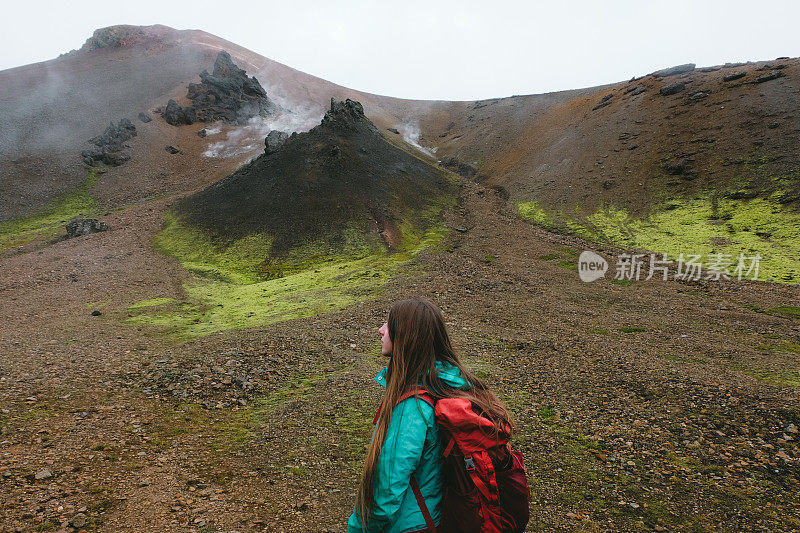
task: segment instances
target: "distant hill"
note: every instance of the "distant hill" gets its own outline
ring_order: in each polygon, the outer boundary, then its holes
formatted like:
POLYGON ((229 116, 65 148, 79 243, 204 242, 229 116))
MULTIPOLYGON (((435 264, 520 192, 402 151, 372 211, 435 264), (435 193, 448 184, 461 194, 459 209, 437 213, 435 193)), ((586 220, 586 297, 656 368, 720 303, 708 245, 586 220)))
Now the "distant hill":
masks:
POLYGON ((510 209, 552 229, 577 232, 590 239, 609 240, 628 246, 677 252, 679 246, 700 247, 702 252, 751 253, 779 248, 780 264, 769 277, 786 281, 800 275, 800 267, 786 258, 800 231, 795 223, 800 194, 800 61, 790 58, 706 67, 682 65, 623 82, 598 87, 469 102, 403 100, 358 92, 295 70, 202 31, 179 31, 163 26, 116 26, 97 30, 82 48, 53 60, 0 72, 0 222, 35 212, 87 180, 87 170, 79 154, 112 123, 127 118, 136 126, 138 135, 126 142, 131 161, 107 171, 90 190, 100 211, 167 194, 192 192, 224 178, 261 152, 261 141, 269 130, 305 131, 318 122, 329 99, 360 101, 369 118, 394 146, 418 151, 420 157, 445 161, 465 176, 505 190, 510 209), (190 105, 186 89, 200 80, 200 73, 211 68, 220 50, 226 50, 237 67, 256 77, 271 102, 286 113, 282 118, 240 126, 221 124, 199 133, 203 124, 170 126, 156 113, 172 98, 181 106, 190 105), (673 218, 683 220, 677 231, 657 217, 677 208, 673 218), (640 221, 651 234, 676 236, 671 244, 644 234, 640 221), (155 118, 148 123, 136 120, 141 111, 155 118))

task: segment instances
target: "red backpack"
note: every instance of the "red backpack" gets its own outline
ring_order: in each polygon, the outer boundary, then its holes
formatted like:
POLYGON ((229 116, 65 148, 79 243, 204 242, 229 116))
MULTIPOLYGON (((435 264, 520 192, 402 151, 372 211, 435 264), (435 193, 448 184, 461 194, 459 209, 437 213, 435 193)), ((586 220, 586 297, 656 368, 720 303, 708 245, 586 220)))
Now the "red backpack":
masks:
POLYGON ((507 433, 502 432, 495 438, 491 437, 494 426, 490 420, 481 414, 480 409, 466 398, 446 398, 435 401, 422 389, 402 395, 400 401, 416 394, 433 406, 443 448, 444 470, 444 492, 442 502, 440 526, 435 526, 415 478, 411 477, 411 486, 431 533, 499 533, 524 531, 529 519, 529 489, 522 453, 512 448, 507 433))

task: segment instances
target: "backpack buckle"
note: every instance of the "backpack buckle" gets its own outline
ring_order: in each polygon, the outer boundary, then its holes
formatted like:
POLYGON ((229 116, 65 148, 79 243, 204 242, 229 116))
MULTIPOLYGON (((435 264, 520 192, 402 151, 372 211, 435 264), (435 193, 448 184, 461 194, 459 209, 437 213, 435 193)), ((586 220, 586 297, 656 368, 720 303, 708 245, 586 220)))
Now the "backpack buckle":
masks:
POLYGON ((469 456, 471 457, 465 457, 465 464, 466 470, 470 471, 475 469, 475 463, 473 457, 469 456))

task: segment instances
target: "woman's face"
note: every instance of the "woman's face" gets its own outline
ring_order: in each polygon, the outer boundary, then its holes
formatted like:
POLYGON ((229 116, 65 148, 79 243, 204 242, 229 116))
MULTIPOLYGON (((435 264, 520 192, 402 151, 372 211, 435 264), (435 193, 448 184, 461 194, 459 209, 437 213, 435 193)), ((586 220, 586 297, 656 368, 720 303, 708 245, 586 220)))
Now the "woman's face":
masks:
POLYGON ((388 323, 386 321, 378 330, 381 337, 381 351, 382 355, 386 356, 390 356, 392 352, 392 342, 389 335, 388 327, 388 323))

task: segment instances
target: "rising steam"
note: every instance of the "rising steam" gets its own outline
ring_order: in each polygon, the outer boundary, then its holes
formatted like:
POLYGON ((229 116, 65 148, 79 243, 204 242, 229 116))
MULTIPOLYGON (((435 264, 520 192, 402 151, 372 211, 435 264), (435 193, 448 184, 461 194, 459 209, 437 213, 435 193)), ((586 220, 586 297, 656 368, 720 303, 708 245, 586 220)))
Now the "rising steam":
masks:
POLYGON ((400 133, 404 141, 423 153, 430 157, 434 157, 437 147, 430 148, 422 146, 419 142, 421 132, 417 123, 409 120, 401 124, 396 126, 396 128, 400 133))
MULTIPOLYGON (((309 130, 320 122, 324 114, 324 110, 320 107, 293 107, 291 111, 282 106, 277 113, 267 117, 256 116, 250 119, 245 125, 228 131, 224 140, 213 142, 202 155, 211 158, 224 158, 233 157, 248 153, 263 151, 265 138, 270 131, 275 130, 291 133, 296 132, 301 133, 309 130)), ((221 132, 220 127, 216 124, 206 129, 208 136, 221 132)))

